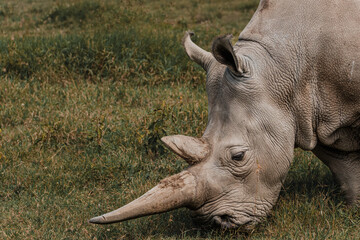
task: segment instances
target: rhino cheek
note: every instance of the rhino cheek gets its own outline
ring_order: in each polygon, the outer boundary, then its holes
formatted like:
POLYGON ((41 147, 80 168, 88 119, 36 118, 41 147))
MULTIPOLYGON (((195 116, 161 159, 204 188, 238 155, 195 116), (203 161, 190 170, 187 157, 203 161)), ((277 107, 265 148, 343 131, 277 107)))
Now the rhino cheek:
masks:
POLYGON ((265 218, 275 202, 274 197, 271 192, 263 183, 257 182, 257 174, 251 173, 246 181, 240 181, 226 170, 217 168, 211 165, 211 161, 203 164, 189 168, 189 172, 196 172, 198 186, 201 183, 202 194, 201 205, 191 209, 193 210, 193 217, 195 221, 207 224, 214 224, 226 228, 231 228, 238 227, 242 225, 253 225, 265 218), (264 195, 264 193, 269 193, 264 195))
POLYGON ((238 227, 242 225, 251 226, 255 225, 267 216, 277 200, 281 187, 281 181, 285 178, 288 167, 287 164, 281 164, 285 159, 279 160, 277 164, 273 163, 274 154, 255 155, 255 152, 251 159, 245 164, 241 166, 243 168, 236 168, 235 164, 227 167, 215 167, 211 160, 194 167, 194 173, 197 172, 197 178, 203 182, 204 196, 202 200, 204 203, 201 207, 194 209, 194 220, 207 223, 214 223, 224 228, 229 228, 238 227), (261 161, 256 159, 262 159, 261 161))

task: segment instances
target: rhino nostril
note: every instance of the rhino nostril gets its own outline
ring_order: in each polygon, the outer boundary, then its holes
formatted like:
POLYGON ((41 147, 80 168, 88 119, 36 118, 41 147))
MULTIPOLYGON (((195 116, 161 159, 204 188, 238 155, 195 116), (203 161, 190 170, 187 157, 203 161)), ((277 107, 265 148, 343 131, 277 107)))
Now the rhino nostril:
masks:
POLYGON ((226 215, 214 216, 213 218, 213 222, 223 228, 233 228, 237 226, 230 220, 231 218, 230 216, 225 214, 226 215))
POLYGON ((227 215, 221 215, 220 217, 222 221, 229 221, 229 216, 227 215))

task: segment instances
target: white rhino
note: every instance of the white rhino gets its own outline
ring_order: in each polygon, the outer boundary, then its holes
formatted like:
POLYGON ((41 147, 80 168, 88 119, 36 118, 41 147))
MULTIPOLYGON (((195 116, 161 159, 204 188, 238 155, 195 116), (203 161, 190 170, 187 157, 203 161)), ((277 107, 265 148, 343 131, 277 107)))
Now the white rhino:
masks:
POLYGON ((206 84, 208 97, 208 126, 200 139, 178 135, 162 138, 165 145, 187 161, 190 167, 180 173, 162 180, 158 185, 134 201, 112 212, 90 219, 91 223, 103 224, 117 222, 183 207, 191 209, 200 220, 216 223, 223 227, 230 228, 259 222, 267 215, 276 202, 283 182, 293 159, 293 151, 295 147, 313 151, 330 169, 340 184, 349 203, 357 203, 360 199, 360 0, 303 0, 299 1, 281 0, 261 0, 257 10, 249 23, 240 35, 236 44, 232 46, 229 35, 215 39, 211 53, 200 48, 190 40, 191 33, 186 33, 183 43, 188 56, 207 72, 206 84))

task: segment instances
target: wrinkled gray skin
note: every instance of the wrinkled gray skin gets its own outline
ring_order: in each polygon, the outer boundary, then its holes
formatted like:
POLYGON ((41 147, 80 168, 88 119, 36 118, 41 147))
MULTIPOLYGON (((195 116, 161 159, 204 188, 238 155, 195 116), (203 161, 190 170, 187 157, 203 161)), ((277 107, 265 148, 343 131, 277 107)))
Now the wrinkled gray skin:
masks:
POLYGON ((360 1, 326 0, 304 0, 300 1, 280 0, 262 0, 256 12, 234 46, 230 42, 230 36, 219 37, 214 41, 211 54, 200 48, 191 41, 189 32, 184 37, 185 49, 190 58, 203 67, 207 73, 207 88, 209 107, 208 125, 202 138, 198 139, 179 135, 162 138, 163 142, 172 150, 187 161, 191 165, 185 171, 165 179, 158 185, 147 193, 122 208, 90 220, 90 222, 102 224, 116 222, 166 211, 184 206, 192 209, 198 219, 228 228, 255 224, 267 215, 277 200, 281 187, 292 161, 294 147, 311 150, 329 167, 340 184, 349 203, 357 203, 360 198, 360 17, 360 1))

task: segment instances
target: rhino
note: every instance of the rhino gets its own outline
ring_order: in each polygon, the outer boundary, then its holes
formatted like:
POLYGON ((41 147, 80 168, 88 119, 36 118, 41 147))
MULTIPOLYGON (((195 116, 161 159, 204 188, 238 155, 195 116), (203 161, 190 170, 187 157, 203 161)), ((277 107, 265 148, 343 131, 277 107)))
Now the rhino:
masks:
POLYGON ((187 161, 189 167, 178 174, 165 178, 156 186, 139 198, 116 210, 91 219, 89 223, 102 224, 114 223, 148 215, 160 213, 183 207, 189 208, 194 214, 195 219, 225 228, 233 228, 241 226, 251 226, 261 221, 268 215, 278 198, 282 185, 293 159, 294 148, 300 148, 311 151, 327 165, 337 180, 349 204, 359 203, 360 197, 360 15, 360 0, 319 0, 315 1, 273 0, 261 0, 256 11, 248 24, 240 34, 237 41, 233 46, 230 34, 214 38, 211 53, 199 47, 191 39, 193 33, 186 32, 182 42, 189 58, 202 67, 207 73, 206 85, 208 104, 208 124, 201 138, 179 135, 162 137, 163 143, 175 153, 187 161))

